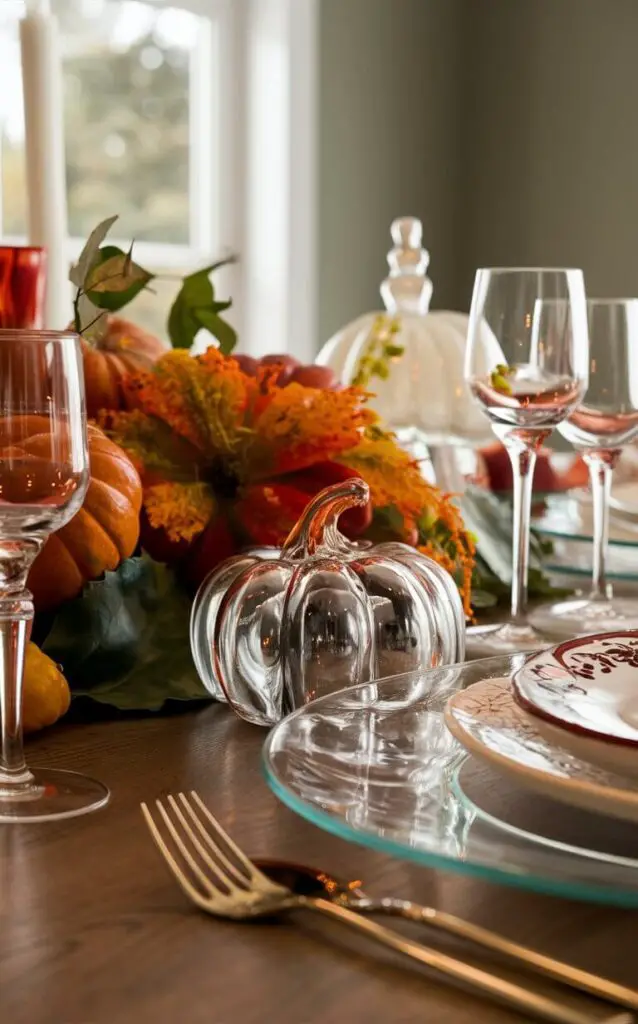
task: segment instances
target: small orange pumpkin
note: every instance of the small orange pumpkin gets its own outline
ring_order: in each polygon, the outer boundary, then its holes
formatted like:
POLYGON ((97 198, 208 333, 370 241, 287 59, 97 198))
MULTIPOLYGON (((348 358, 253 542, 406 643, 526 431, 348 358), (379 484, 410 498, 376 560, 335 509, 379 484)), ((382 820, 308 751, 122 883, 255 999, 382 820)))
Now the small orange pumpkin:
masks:
MULTIPOLYGON (((88 425, 88 443, 90 462, 90 482, 83 506, 68 524, 48 538, 33 565, 28 578, 28 586, 34 596, 36 610, 52 608, 79 595, 86 582, 96 579, 107 570, 114 570, 121 561, 133 553, 139 539, 139 517, 142 500, 142 483, 130 458, 96 426, 88 425)), ((28 441, 21 446, 28 450, 28 441)))
POLYGON ((126 379, 129 374, 149 369, 168 349, 168 345, 152 334, 140 328, 128 320, 108 314, 100 324, 100 329, 96 337, 90 341, 82 339, 82 344, 87 410, 88 417, 95 418, 101 409, 117 410, 127 408, 126 379))
POLYGON ((24 732, 29 733, 37 731, 53 724, 68 711, 71 700, 70 688, 59 667, 31 641, 27 646, 25 654, 22 706, 24 732))

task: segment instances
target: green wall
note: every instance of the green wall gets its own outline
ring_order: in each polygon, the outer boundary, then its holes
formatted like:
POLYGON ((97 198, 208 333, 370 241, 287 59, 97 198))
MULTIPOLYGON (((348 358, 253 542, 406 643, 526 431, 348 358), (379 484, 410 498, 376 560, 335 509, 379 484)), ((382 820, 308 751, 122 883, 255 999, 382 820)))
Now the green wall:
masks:
POLYGON ((378 286, 384 275, 390 221, 396 215, 413 214, 423 219, 425 244, 431 254, 430 275, 434 283, 433 307, 468 308, 475 267, 482 265, 575 265, 584 267, 590 295, 638 294, 638 0, 320 0, 319 343, 357 314, 379 306, 378 286))
POLYGON ((434 285, 433 305, 444 306, 452 300, 456 263, 457 192, 461 185, 457 118, 460 94, 460 51, 456 44, 459 5, 456 0, 320 0, 319 253, 319 343, 355 316, 381 305, 378 288, 388 269, 384 258, 390 246, 389 226, 394 217, 406 214, 420 216, 424 223, 424 242, 432 256, 430 272, 434 285))

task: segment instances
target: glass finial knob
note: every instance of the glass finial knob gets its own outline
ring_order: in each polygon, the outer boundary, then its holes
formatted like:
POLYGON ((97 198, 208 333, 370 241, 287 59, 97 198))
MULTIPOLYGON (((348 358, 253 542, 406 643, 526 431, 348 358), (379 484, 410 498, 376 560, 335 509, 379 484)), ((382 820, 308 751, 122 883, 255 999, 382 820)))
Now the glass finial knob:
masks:
POLYGON ((422 224, 419 219, 411 217, 403 217, 393 220, 391 227, 391 234, 392 240, 396 249, 421 249, 422 243, 422 224))
POLYGON ((432 283, 427 276, 427 270, 429 263, 429 252, 422 247, 422 225, 419 219, 412 217, 402 217, 394 220, 391 226, 391 233, 393 247, 388 254, 389 275, 381 286, 381 295, 388 312, 395 314, 425 315, 428 311, 433 288, 432 283))

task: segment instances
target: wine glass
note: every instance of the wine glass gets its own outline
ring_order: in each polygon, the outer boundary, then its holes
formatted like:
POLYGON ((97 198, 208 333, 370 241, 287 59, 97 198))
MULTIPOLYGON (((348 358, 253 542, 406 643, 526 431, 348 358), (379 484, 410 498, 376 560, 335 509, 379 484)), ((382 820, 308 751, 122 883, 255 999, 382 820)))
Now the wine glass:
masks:
POLYGON ((557 429, 582 453, 590 474, 593 517, 593 574, 591 591, 588 597, 571 599, 539 606, 529 620, 549 634, 562 637, 638 627, 638 599, 615 598, 605 576, 608 542, 610 494, 613 469, 623 448, 638 435, 638 298, 593 300, 587 302, 590 345, 589 385, 583 401, 557 429))
POLYGON ((513 549, 511 621, 500 626, 470 627, 467 634, 469 652, 483 654, 536 649, 547 641, 526 621, 531 494, 536 454, 554 428, 569 416, 582 400, 588 381, 588 333, 586 299, 582 271, 575 269, 501 268, 477 270, 467 338, 465 375, 474 396, 490 420, 493 431, 508 451, 513 471, 513 549))
POLYGON ((109 790, 94 780, 73 772, 44 768, 28 768, 25 763, 22 736, 22 689, 25 652, 34 612, 31 594, 26 587, 28 571, 48 535, 64 526, 80 508, 88 486, 89 472, 82 360, 79 338, 73 333, 3 329, 0 333, 0 791, 0 822, 22 822, 72 817, 106 804, 109 790))

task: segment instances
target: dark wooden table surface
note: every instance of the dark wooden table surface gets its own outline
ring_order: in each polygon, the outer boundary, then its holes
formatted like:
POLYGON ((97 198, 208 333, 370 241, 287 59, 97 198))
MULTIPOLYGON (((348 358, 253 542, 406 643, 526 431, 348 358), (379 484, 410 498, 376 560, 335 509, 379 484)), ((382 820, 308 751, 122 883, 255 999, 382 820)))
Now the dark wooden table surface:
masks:
POLYGON ((191 908, 166 871, 143 826, 138 803, 161 794, 195 786, 247 852, 317 864, 347 877, 363 878, 370 891, 400 894, 428 901, 623 982, 638 984, 636 914, 562 902, 400 863, 340 841, 301 821, 276 801, 261 776, 260 749, 265 733, 237 721, 225 707, 213 706, 171 717, 63 726, 29 744, 31 761, 87 771, 111 786, 113 799, 106 810, 64 823, 0 827, 0 1024, 340 1024, 350 1021, 368 1024, 506 1024, 521 1018, 442 984, 362 944, 330 921, 325 925, 308 914, 276 924, 244 925, 213 921, 191 908))

